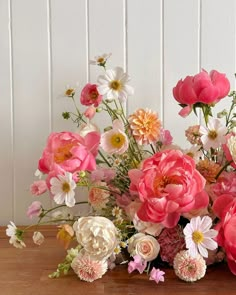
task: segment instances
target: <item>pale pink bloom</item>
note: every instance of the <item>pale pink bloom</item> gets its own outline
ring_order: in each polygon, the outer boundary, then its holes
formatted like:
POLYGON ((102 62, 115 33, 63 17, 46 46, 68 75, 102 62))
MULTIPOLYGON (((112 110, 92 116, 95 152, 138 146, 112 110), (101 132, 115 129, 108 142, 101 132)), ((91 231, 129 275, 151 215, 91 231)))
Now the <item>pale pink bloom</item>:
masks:
POLYGON ((72 175, 70 172, 66 172, 65 175, 59 175, 56 177, 51 178, 50 182, 51 186, 50 190, 53 195, 53 197, 54 201, 58 204, 63 204, 65 201, 65 204, 69 207, 73 207, 75 204, 75 200, 74 195, 75 197, 75 192, 76 184, 72 177, 72 175))
POLYGON ((140 170, 136 169, 137 173, 129 172, 129 176, 131 180, 131 187, 134 192, 136 187, 142 205, 137 213, 138 217, 142 220, 152 222, 161 223, 166 227, 174 227, 178 222, 181 214, 193 209, 202 208, 208 205, 208 194, 202 194, 198 195, 198 200, 196 200, 196 196, 203 191, 206 181, 197 170, 193 159, 185 155, 180 150, 165 150, 157 153, 144 161, 140 170))
POLYGON ((116 175, 116 170, 114 168, 98 167, 97 168, 97 169, 91 172, 91 182, 100 181, 104 180, 102 181, 110 182, 116 175))
POLYGON ((96 260, 85 254, 84 255, 80 254, 78 256, 74 258, 71 264, 71 267, 81 280, 89 282, 92 282, 102 277, 106 272, 108 267, 107 265, 107 261, 103 260, 96 260))
POLYGON ((91 122, 87 122, 89 123, 84 123, 80 124, 79 128, 77 130, 78 134, 83 137, 84 137, 91 132, 97 132, 99 133, 100 131, 97 125, 91 122))
POLYGON ((210 229, 212 226, 212 220, 209 216, 205 216, 201 218, 200 216, 196 216, 198 217, 193 217, 190 221, 185 227, 183 231, 183 232, 185 236, 186 247, 192 257, 196 257, 198 253, 199 252, 202 256, 207 258, 208 257, 208 253, 207 249, 211 250, 215 250, 218 246, 217 242, 212 239, 217 236, 218 232, 214 229, 210 229))
POLYGON ((133 219, 133 223, 136 230, 140 233, 145 233, 154 236, 159 236, 164 226, 160 223, 145 222, 139 219, 137 215, 138 214, 135 214, 133 219))
POLYGON ((92 106, 89 106, 84 112, 84 116, 91 120, 95 115, 96 113, 96 108, 92 106))
POLYGON ((106 132, 101 135, 101 142, 100 144, 103 150, 109 154, 123 154, 128 148, 128 138, 125 132, 124 127, 124 126, 121 120, 117 119, 113 121, 113 128, 110 130, 106 132))
POLYGON ((96 132, 92 132, 88 133, 84 138, 77 133, 67 132, 54 133, 56 132, 50 134, 48 138, 46 147, 44 149, 43 154, 38 164, 38 169, 42 172, 46 174, 54 170, 59 167, 63 170, 73 173, 82 170, 87 170, 91 171, 96 168, 96 164, 95 157, 97 156, 100 139, 100 134, 96 132))
POLYGON ((153 280, 158 284, 160 282, 164 282, 164 278, 165 272, 164 272, 159 269, 155 269, 157 268, 153 267, 150 273, 149 280, 153 280))
POLYGON ((40 215, 42 211, 42 206, 41 202, 37 201, 34 201, 28 208, 27 213, 26 213, 28 217, 32 219, 34 217, 36 217, 40 215))
POLYGON ((201 135, 201 139, 203 146, 203 147, 205 150, 209 150, 211 148, 217 149, 215 148, 217 148, 226 142, 226 140, 225 136, 227 132, 228 131, 226 126, 221 123, 219 119, 213 118, 209 118, 209 119, 207 127, 201 126, 200 127, 199 131, 201 135))
POLYGON ((170 131, 165 129, 161 128, 160 133, 160 139, 159 139, 162 143, 164 145, 168 145, 172 144, 173 138, 171 135, 170 131))
POLYGON ((126 100, 128 96, 132 95, 134 92, 133 87, 129 86, 128 84, 129 80, 129 76, 124 71, 121 67, 117 67, 114 69, 110 69, 106 71, 105 75, 102 75, 98 77, 98 92, 102 95, 107 99, 110 100, 115 99, 119 99, 122 103, 126 100))
POLYGON ((128 273, 130 273, 134 271, 134 270, 138 270, 140 274, 144 271, 147 265, 147 261, 143 260, 140 255, 136 255, 132 258, 135 260, 129 262, 128 265, 128 273))
POLYGON ((37 245, 41 245, 44 241, 45 239, 42 233, 37 231, 35 233, 34 231, 33 238, 33 242, 37 245))
POLYGON ((173 264, 173 267, 176 275, 181 279, 188 282, 194 282, 204 277, 206 272, 206 263, 203 257, 199 254, 194 258, 191 256, 187 250, 182 250, 175 256, 173 264))
POLYGON ((34 181, 34 183, 30 186, 30 190, 31 194, 32 194, 37 196, 42 194, 47 191, 47 185, 45 181, 43 180, 37 180, 39 181, 34 181))
POLYGON ((89 191, 88 200, 88 201, 95 210, 100 210, 106 208, 106 205, 109 201, 110 193, 107 186, 106 182, 98 181, 100 182, 95 182, 89 191))
POLYGON ((96 107, 100 104, 102 100, 102 96, 98 93, 97 86, 96 84, 92 84, 88 83, 89 84, 86 84, 82 90, 80 98, 80 101, 82 105, 89 106, 94 105, 92 106, 96 107))

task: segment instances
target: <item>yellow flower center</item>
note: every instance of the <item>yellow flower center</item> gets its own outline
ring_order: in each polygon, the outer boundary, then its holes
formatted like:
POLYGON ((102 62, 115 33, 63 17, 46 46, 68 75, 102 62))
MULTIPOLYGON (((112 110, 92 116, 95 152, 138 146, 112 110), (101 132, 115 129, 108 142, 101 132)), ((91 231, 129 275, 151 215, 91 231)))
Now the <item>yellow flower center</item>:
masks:
POLYGON ((118 91, 121 89, 122 85, 120 81, 118 80, 113 80, 110 84, 110 86, 113 90, 118 91))
POLYGON ((90 98, 93 100, 96 100, 98 96, 98 93, 96 91, 92 91, 90 94, 90 98))
POLYGON ((118 134, 113 134, 111 137, 110 142, 112 146, 116 148, 120 148, 124 145, 125 141, 125 138, 123 134, 117 133, 118 134))
POLYGON ((66 96, 71 96, 75 93, 75 89, 73 88, 68 88, 65 93, 66 96))
POLYGON ((54 157, 54 161, 58 164, 59 164, 65 161, 66 160, 70 159, 72 156, 71 151, 70 153, 71 148, 75 145, 71 143, 66 145, 65 145, 58 148, 55 152, 54 157))
POLYGON ((195 231, 192 233, 192 237, 193 241, 197 244, 202 242, 204 238, 203 233, 199 231, 195 230, 197 231, 195 231))
POLYGON ((70 190, 70 185, 66 182, 65 181, 62 185, 62 188, 63 192, 68 193, 70 190))
POLYGON ((208 134, 208 137, 213 140, 217 138, 217 132, 214 130, 210 130, 208 134))
POLYGON ((105 61, 106 60, 102 57, 100 57, 97 59, 97 63, 104 63, 105 61))

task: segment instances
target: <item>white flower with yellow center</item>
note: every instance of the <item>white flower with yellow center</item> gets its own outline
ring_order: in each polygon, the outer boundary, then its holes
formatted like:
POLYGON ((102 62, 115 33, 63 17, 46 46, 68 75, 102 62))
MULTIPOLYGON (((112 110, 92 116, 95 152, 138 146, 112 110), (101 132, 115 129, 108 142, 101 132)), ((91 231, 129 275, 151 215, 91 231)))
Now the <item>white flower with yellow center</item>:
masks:
POLYGON ((134 91, 133 87, 130 86, 126 83, 129 82, 129 76, 124 72, 122 68, 118 67, 114 68, 116 69, 110 69, 106 71, 105 75, 102 75, 98 77, 98 90, 99 94, 103 95, 106 99, 110 100, 115 99, 119 99, 122 103, 126 100, 128 96, 133 95, 134 91))
POLYGON ((72 173, 66 172, 65 175, 59 175, 56 177, 51 178, 50 182, 51 186, 51 192, 54 196, 54 200, 57 204, 61 204, 65 203, 68 207, 73 207, 75 204, 75 193, 74 189, 76 188, 76 184, 72 177, 72 173))
POLYGON ((94 60, 90 60, 90 64, 102 66, 104 67, 108 59, 109 57, 110 59, 111 53, 107 54, 105 53, 101 55, 99 55, 94 57, 94 60))
POLYGON ((110 130, 106 132, 101 135, 101 146, 103 150, 109 154, 123 154, 128 148, 128 140, 127 136, 124 131, 124 126, 122 122, 118 119, 117 119, 113 121, 113 128, 110 130))
POLYGON ((205 216, 201 219, 200 215, 191 219, 190 222, 185 227, 183 231, 185 238, 186 248, 188 249, 189 253, 192 257, 196 257, 199 252, 202 257, 208 257, 208 253, 207 249, 211 250, 215 250, 218 246, 216 241, 212 240, 217 236, 218 232, 216 230, 212 229, 210 229, 212 225, 212 220, 209 216, 205 216))

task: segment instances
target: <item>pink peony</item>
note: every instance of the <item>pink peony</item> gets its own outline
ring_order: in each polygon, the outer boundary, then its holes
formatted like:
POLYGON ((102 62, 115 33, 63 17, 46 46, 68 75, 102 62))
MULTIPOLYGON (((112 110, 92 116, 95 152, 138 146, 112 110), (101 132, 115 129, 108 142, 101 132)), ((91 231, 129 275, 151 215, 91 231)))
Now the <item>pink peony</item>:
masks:
POLYGON ((94 105, 94 107, 96 107, 101 103, 102 99, 102 95, 99 94, 97 89, 97 85, 96 84, 92 84, 88 83, 82 90, 80 100, 81 104, 87 106, 94 105))
POLYGON ((230 85, 229 81, 225 75, 213 69, 209 74, 203 69, 201 72, 194 76, 188 76, 183 80, 178 81, 177 85, 173 89, 173 94, 175 99, 181 104, 188 106, 187 110, 183 111, 182 116, 188 115, 191 110, 189 107, 197 103, 214 104, 218 102, 228 94, 230 89, 230 85))
POLYGON ((35 195, 36 196, 40 195, 47 191, 47 185, 45 181, 43 180, 37 180, 39 181, 34 181, 34 183, 30 186, 30 190, 31 194, 35 195))
POLYGON ((41 202, 37 201, 34 201, 28 208, 27 212, 27 216, 32 219, 34 217, 36 217, 40 215, 42 211, 42 206, 41 202))
POLYGON ((133 191, 137 189, 142 205, 137 214, 140 220, 161 223, 166 227, 174 227, 178 222, 180 215, 194 209, 202 208, 208 206, 208 195, 201 191, 203 191, 205 184, 205 180, 196 169, 194 160, 190 157, 177 150, 166 150, 157 153, 143 162, 141 170, 135 170, 128 174, 131 180, 131 187, 133 191))
POLYGON ((232 273, 236 276, 236 230, 235 232, 236 224, 236 198, 229 194, 225 194, 218 197, 213 204, 213 210, 215 214, 219 217, 220 221, 215 227, 218 231, 218 235, 216 238, 218 244, 225 249, 228 265, 232 273))
POLYGON ((43 154, 38 164, 38 168, 41 172, 46 173, 55 170, 58 166, 62 169, 66 171, 71 173, 82 170, 93 170, 96 168, 96 164, 95 157, 96 157, 100 140, 100 135, 96 132, 90 132, 84 137, 72 132, 61 132, 59 133, 51 133, 47 141, 47 144, 43 152, 43 154))

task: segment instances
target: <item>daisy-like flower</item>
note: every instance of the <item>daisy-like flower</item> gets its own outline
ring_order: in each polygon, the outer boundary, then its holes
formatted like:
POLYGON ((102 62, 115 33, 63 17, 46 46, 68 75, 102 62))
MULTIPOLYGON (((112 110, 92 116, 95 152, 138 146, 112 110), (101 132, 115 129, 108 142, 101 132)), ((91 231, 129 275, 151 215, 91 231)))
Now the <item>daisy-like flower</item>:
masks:
POLYGON ((227 131, 227 127, 222 124, 219 119, 211 118, 209 118, 208 126, 207 127, 201 126, 200 127, 199 131, 201 135, 201 139, 204 149, 208 150, 211 148, 217 149, 220 145, 225 143, 226 141, 225 136, 228 130, 227 131))
POLYGON ((112 209, 112 214, 113 216, 118 218, 121 217, 122 213, 122 209, 116 206, 112 209))
POLYGON ((211 250, 215 250, 218 246, 216 241, 212 240, 217 236, 218 232, 216 230, 212 229, 210 229, 212 225, 212 219, 208 216, 204 216, 201 220, 201 216, 197 216, 197 217, 192 218, 188 224, 184 228, 183 232, 185 236, 186 248, 188 249, 189 253, 192 257, 197 257, 199 251, 200 255, 206 258, 208 257, 208 253, 207 249, 211 250))
POLYGON ((90 60, 90 64, 95 65, 96 65, 100 66, 105 67, 105 65, 108 59, 110 58, 111 54, 112 53, 107 54, 105 53, 101 55, 99 55, 94 57, 94 60, 90 60))
POLYGON ((155 269, 157 268, 153 267, 150 273, 150 275, 149 280, 153 280, 158 284, 160 282, 164 282, 164 276, 165 272, 164 272, 159 269, 155 269))
POLYGON ((115 99, 119 99, 122 103, 126 100, 128 96, 133 95, 134 91, 133 87, 132 87, 127 84, 129 81, 129 76, 124 72, 122 68, 118 67, 114 68, 116 69, 110 69, 106 71, 105 75, 102 75, 98 77, 98 92, 102 95, 107 99, 110 100, 115 99))
POLYGON ((197 162, 198 162, 203 155, 202 151, 200 150, 198 145, 194 145, 192 146, 188 149, 186 149, 182 152, 187 155, 188 155, 194 159, 196 163, 197 162))
POLYGON ((68 86, 67 86, 65 91, 64 94, 65 96, 69 97, 73 97, 75 94, 76 88, 75 88, 68 86))
POLYGON ((204 259, 201 255, 197 254, 198 255, 194 258, 192 257, 187 250, 183 250, 176 254, 176 255, 174 259, 173 266, 176 275, 181 279, 188 282, 193 282, 198 280, 204 277, 206 270, 206 263, 204 259))
POLYGON ((107 261, 105 260, 97 260, 93 259, 88 255, 84 254, 79 254, 78 256, 74 258, 71 264, 71 267, 81 280, 89 282, 93 282, 93 281, 102 277, 106 272, 108 268, 107 261))
POLYGON ((161 123, 156 113, 148 109, 138 109, 131 115, 130 115, 128 119, 132 133, 133 136, 139 145, 150 144, 158 141, 159 137, 160 137, 161 127, 161 123))
POLYGON ((123 154, 128 148, 128 139, 126 134, 124 131, 124 126, 121 120, 117 119, 113 121, 113 128, 110 130, 106 132, 101 135, 101 143, 100 143, 103 150, 109 154, 123 154))
POLYGON ((13 245, 14 247, 22 249, 23 247, 27 247, 26 246, 22 239, 23 233, 23 231, 17 228, 14 222, 10 221, 10 223, 7 227, 6 231, 6 235, 10 237, 9 243, 13 245))
POLYGON ((65 203, 68 207, 73 207, 75 204, 75 193, 74 189, 76 188, 76 184, 72 177, 72 173, 68 172, 65 172, 65 175, 59 175, 56 177, 52 177, 50 181, 51 187, 51 192, 54 196, 54 200, 57 204, 61 204, 65 203))

